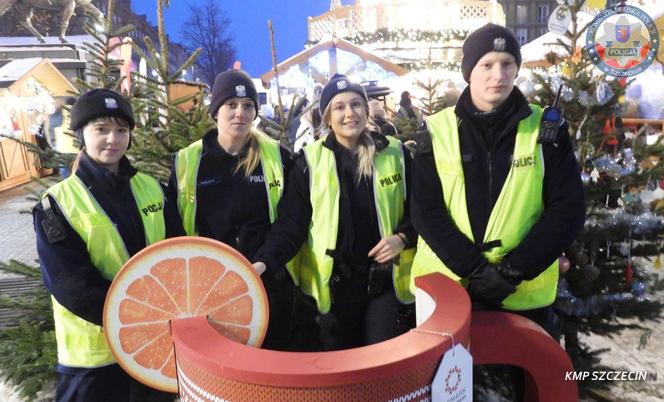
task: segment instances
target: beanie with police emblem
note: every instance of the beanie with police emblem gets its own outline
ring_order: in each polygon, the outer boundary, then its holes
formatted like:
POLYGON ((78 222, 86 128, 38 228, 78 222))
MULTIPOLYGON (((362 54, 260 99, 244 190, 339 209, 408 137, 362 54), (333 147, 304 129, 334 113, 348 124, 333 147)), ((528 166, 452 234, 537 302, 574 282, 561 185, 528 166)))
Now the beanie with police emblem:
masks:
POLYGON ((521 57, 520 46, 514 34, 508 28, 494 24, 487 24, 470 34, 464 42, 462 50, 463 54, 461 65, 461 69, 463 77, 466 82, 470 82, 470 78, 471 72, 479 60, 487 53, 493 51, 510 53, 515 59, 518 68, 520 68, 522 59, 521 57))
POLYGON ((257 91, 249 75, 243 71, 233 69, 218 74, 214 82, 211 93, 209 109, 210 114, 215 120, 218 111, 222 104, 227 100, 234 97, 242 98, 246 97, 251 99, 254 103, 257 118, 258 115, 259 99, 257 91))
POLYGON ((70 130, 75 131, 82 129, 86 124, 92 120, 103 117, 115 117, 125 120, 132 131, 135 127, 135 122, 131 104, 120 94, 109 89, 101 88, 97 88, 89 91, 82 95, 74 104, 71 109, 70 116, 70 130))
POLYGON ((338 94, 344 92, 354 92, 362 96, 366 103, 368 99, 365 89, 362 85, 350 81, 346 75, 336 73, 332 76, 321 92, 320 98, 319 109, 322 116, 324 114, 330 101, 338 94))

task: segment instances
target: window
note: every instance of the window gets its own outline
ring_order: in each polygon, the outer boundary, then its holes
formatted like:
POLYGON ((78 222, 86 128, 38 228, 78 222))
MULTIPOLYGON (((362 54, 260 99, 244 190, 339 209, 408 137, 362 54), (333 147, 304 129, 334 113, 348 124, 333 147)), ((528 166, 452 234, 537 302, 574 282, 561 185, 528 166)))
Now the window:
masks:
POLYGON ((538 35, 537 35, 538 37, 543 35, 549 32, 548 28, 546 27, 539 27, 537 31, 538 35))
POLYGON ((538 7, 538 22, 541 23, 547 23, 550 11, 549 10, 549 5, 547 4, 540 4, 538 7))
POLYGON ((528 32, 527 28, 517 28, 516 31, 516 37, 520 45, 525 45, 528 41, 528 32))
POLYGON ((516 7, 516 23, 519 24, 526 24, 528 21, 528 6, 525 4, 518 4, 516 7))

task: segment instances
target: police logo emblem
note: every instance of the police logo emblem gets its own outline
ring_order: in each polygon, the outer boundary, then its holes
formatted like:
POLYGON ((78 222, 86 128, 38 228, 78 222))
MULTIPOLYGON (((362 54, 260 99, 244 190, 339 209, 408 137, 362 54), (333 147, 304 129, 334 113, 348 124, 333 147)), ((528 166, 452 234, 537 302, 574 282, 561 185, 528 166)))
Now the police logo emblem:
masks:
POLYGON ((586 42, 586 49, 592 61, 600 70, 609 75, 617 77, 628 77, 636 75, 646 70, 654 62, 659 46, 659 40, 658 29, 651 17, 639 8, 627 5, 622 5, 601 11, 593 20, 587 29, 586 42))
POLYGON ((236 96, 239 97, 245 97, 247 96, 246 87, 243 85, 237 85, 235 88, 236 96))
POLYGON ((348 85, 347 81, 343 80, 339 81, 338 80, 337 85, 336 83, 338 89, 341 90, 345 89, 349 86, 348 85))
POLYGON ((117 109, 118 107, 118 105, 116 99, 112 98, 105 98, 105 105, 107 109, 117 109))
POLYGON ((496 51, 500 52, 505 51, 506 46, 506 42, 505 38, 501 37, 498 37, 494 39, 493 44, 493 50, 496 51))

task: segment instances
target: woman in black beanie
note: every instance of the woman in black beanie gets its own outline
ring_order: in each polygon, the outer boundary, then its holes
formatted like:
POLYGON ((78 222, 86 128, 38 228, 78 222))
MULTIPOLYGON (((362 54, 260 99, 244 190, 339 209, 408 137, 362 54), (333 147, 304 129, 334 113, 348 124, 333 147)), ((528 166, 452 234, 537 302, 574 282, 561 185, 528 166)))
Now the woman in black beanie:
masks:
POLYGON ((148 388, 130 377, 115 361, 106 343, 102 327, 103 304, 112 279, 127 259, 147 246, 165 238, 184 235, 176 209, 166 202, 161 186, 155 179, 136 170, 125 155, 130 145, 134 119, 131 106, 122 95, 107 89, 94 89, 81 96, 71 109, 71 129, 77 133, 82 146, 71 175, 47 190, 33 210, 37 248, 44 284, 52 295, 58 356, 56 371, 59 375, 55 398, 57 402, 114 401, 173 401, 175 396, 148 388))
POLYGON ((338 74, 331 78, 321 93, 320 108, 322 115, 323 136, 305 147, 293 164, 283 200, 279 205, 279 216, 266 240, 254 259, 257 269, 277 267, 297 255, 299 259, 294 271, 300 292, 296 292, 294 328, 299 347, 304 350, 335 350, 376 343, 403 333, 412 325, 412 297, 407 288, 415 235, 409 220, 407 179, 409 175, 410 157, 398 140, 370 131, 368 123, 368 99, 363 87, 338 74))
POLYGON ((412 104, 410 92, 404 90, 401 94, 399 103, 400 107, 397 112, 396 117, 398 119, 412 119, 417 120, 418 118, 417 112, 412 104))
MULTIPOLYGON (((186 233, 215 239, 230 245, 250 260, 258 249, 276 216, 276 208, 285 184, 284 169, 290 159, 290 153, 276 141, 252 126, 259 109, 259 97, 251 78, 241 70, 229 70, 218 74, 212 87, 209 111, 217 125, 202 138, 177 153, 171 172, 168 189, 168 198, 177 203, 186 233)), ((266 290, 270 307, 270 319, 263 347, 271 349, 288 349, 292 297, 292 281, 283 265, 260 274, 266 290)))

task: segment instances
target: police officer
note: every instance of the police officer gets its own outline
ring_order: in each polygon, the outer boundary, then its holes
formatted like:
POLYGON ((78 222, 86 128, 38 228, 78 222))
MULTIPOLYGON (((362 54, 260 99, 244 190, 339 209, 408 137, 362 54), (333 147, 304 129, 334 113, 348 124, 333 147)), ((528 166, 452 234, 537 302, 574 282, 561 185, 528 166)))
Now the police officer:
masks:
POLYGON ((293 333, 300 337, 299 346, 305 350, 332 350, 359 346, 378 342, 400 334, 408 328, 408 305, 413 299, 408 290, 409 268, 416 236, 409 220, 409 197, 406 179, 410 170, 410 159, 398 140, 368 131, 368 100, 364 87, 338 74, 332 77, 321 93, 320 107, 325 135, 304 148, 295 160, 283 199, 279 204, 279 217, 263 245, 254 258, 256 268, 279 266, 299 253, 294 276, 301 292, 297 294, 294 324, 299 329, 293 333))
POLYGON ((182 235, 183 231, 176 209, 169 206, 159 183, 150 176, 137 172, 125 155, 131 143, 131 130, 136 126, 131 106, 119 93, 105 89, 94 89, 81 96, 71 109, 70 129, 77 133, 82 148, 75 162, 71 176, 46 190, 33 210, 37 247, 44 284, 52 295, 58 355, 56 402, 109 401, 171 401, 175 396, 147 388, 130 377, 115 361, 106 343, 101 325, 104 301, 112 279, 127 259, 148 245, 168 237, 182 235))
POLYGON ((445 109, 427 119, 427 131, 420 140, 413 167, 412 219, 420 238, 413 268, 413 278, 436 270, 465 284, 475 307, 513 311, 532 319, 553 335, 558 335, 552 305, 555 298, 558 276, 558 258, 577 236, 584 223, 584 196, 578 167, 569 138, 567 125, 561 123, 553 140, 537 142, 542 108, 528 103, 514 83, 521 63, 520 47, 512 33, 504 27, 489 24, 470 34, 463 46, 462 73, 468 84, 454 108, 445 109))
MULTIPOLYGON (((184 227, 188 235, 198 235, 218 240, 231 246, 250 259, 259 248, 277 215, 276 208, 284 187, 284 168, 290 159, 290 153, 276 141, 252 126, 258 112, 259 102, 258 93, 250 77, 241 70, 230 70, 221 73, 216 77, 211 93, 210 114, 216 122, 216 128, 212 129, 202 138, 177 153, 171 173, 168 192, 169 199, 176 200, 184 227)), ((262 274, 262 280, 267 292, 270 306, 270 319, 263 347, 273 349, 288 349, 292 300, 292 280, 282 265, 273 267, 267 272, 262 274)))

